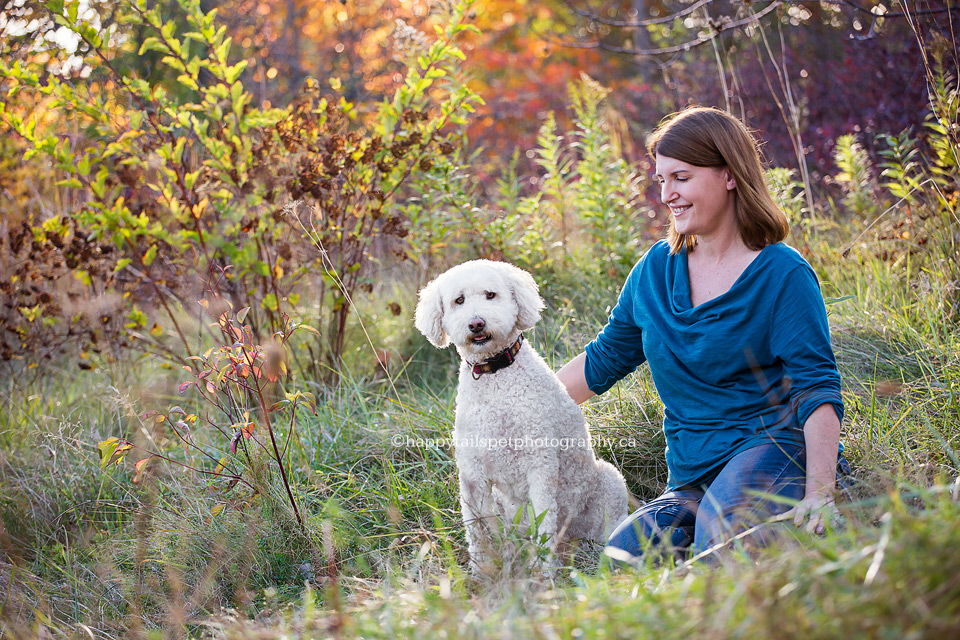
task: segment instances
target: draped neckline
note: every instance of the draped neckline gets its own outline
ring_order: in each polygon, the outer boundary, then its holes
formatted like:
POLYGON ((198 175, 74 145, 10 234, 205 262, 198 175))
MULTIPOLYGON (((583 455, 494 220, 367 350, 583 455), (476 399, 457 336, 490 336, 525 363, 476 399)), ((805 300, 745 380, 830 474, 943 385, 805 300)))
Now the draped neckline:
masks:
POLYGON ((768 248, 775 245, 768 245, 759 252, 743 270, 728 290, 721 294, 696 306, 692 304, 688 258, 688 250, 685 245, 679 253, 673 255, 669 258, 674 262, 672 270, 671 305, 675 314, 682 318, 693 321, 704 318, 717 317, 724 306, 736 295, 737 291, 760 267, 768 248))

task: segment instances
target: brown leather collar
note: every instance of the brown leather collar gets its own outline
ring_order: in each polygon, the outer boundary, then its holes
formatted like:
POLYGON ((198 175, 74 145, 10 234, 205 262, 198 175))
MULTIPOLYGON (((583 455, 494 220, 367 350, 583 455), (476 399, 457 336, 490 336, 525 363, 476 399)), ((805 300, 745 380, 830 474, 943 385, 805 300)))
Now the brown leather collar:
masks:
POLYGON ((472 368, 472 375, 475 380, 479 379, 481 375, 495 372, 512 364, 521 347, 523 340, 523 334, 521 333, 514 344, 500 352, 494 356, 476 364, 468 362, 472 368))

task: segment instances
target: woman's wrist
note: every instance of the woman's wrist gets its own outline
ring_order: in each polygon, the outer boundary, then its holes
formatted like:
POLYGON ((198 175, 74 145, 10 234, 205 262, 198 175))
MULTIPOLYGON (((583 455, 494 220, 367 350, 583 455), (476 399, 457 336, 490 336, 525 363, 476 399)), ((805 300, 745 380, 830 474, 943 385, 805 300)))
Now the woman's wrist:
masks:
POLYGON ((819 495, 830 496, 835 488, 840 423, 833 405, 826 403, 819 406, 810 416, 804 426, 804 432, 806 447, 806 492, 808 496, 819 495))

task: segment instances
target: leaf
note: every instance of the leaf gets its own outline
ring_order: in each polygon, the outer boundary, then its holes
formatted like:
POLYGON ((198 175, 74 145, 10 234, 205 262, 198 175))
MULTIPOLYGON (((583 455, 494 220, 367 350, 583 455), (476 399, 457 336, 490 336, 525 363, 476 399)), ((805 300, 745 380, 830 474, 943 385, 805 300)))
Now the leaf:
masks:
POLYGON ((278 303, 277 298, 275 294, 271 292, 272 293, 267 294, 261 302, 261 305, 266 309, 274 312, 278 311, 278 303))
POLYGON ((255 422, 247 422, 245 426, 240 430, 243 435, 245 439, 250 439, 253 435, 255 428, 255 422))
POLYGON ((242 71, 246 68, 248 61, 245 59, 232 66, 227 68, 225 74, 225 81, 228 83, 233 83, 239 76, 242 71))
POLYGON ((219 503, 210 509, 211 516, 218 516, 224 509, 226 505, 223 503, 219 503))
POLYGON ((232 453, 236 454, 237 446, 239 442, 243 436, 243 430, 237 430, 233 435, 231 439, 231 443, 230 444, 232 453))
POLYGON ((101 441, 98 445, 98 450, 100 451, 101 463, 101 469, 104 469, 107 465, 112 457, 119 443, 119 439, 115 437, 111 437, 104 441, 101 441))
POLYGON ((158 37, 149 37, 143 42, 137 56, 141 56, 148 51, 158 51, 164 53, 169 53, 169 49, 158 37))
POLYGON ((242 324, 244 321, 250 309, 249 305, 248 307, 244 307, 244 308, 237 312, 236 317, 237 322, 242 324))
POLYGON ((104 469, 112 462, 120 463, 127 452, 132 449, 132 444, 125 440, 112 437, 99 443, 98 447, 101 457, 101 469, 104 469))
POLYGON ((258 275, 265 277, 270 277, 270 271, 268 266, 265 262, 257 260, 251 267, 251 270, 258 275))
POLYGON ((214 475, 220 475, 222 471, 226 468, 227 461, 227 457, 221 457, 216 467, 213 472, 214 475))
POLYGON ((153 262, 157 254, 157 245, 153 244, 146 252, 143 257, 143 262, 144 266, 150 266, 153 262))
POLYGON ((177 77, 178 81, 183 85, 191 89, 195 90, 199 90, 199 87, 195 80, 188 75, 182 74, 177 77))
POLYGON ((150 456, 137 462, 135 465, 136 474, 133 480, 134 484, 139 483, 145 471, 147 465, 153 456, 150 456))
POLYGON ((302 329, 312 333, 318 336, 321 335, 319 330, 312 326, 307 324, 303 324, 298 327, 298 329, 302 329))

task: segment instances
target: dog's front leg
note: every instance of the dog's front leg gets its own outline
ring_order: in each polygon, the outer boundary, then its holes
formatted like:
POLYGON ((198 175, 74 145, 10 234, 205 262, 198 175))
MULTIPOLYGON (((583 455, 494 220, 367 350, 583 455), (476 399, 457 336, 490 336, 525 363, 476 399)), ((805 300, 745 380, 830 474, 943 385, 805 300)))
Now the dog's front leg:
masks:
POLYGON ((532 469, 527 475, 530 499, 534 512, 534 516, 541 520, 537 529, 538 536, 537 544, 544 542, 549 550, 551 558, 547 565, 554 566, 556 556, 558 509, 557 498, 559 465, 555 458, 550 460, 545 464, 532 469))
POLYGON ((495 520, 490 485, 484 478, 470 477, 461 472, 460 477, 460 505, 465 528, 465 535, 471 562, 471 570, 475 572, 482 571, 489 560, 491 539, 490 532, 490 527, 494 525, 495 520))

